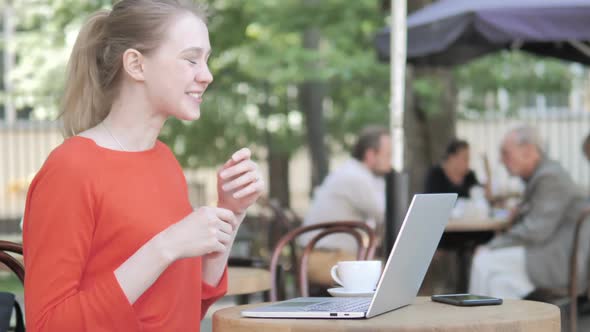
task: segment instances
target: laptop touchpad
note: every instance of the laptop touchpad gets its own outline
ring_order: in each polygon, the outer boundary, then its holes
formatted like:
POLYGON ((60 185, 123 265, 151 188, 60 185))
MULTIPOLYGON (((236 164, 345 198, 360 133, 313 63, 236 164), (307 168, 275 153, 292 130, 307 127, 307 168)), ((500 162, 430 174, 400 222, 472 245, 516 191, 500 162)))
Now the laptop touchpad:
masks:
POLYGON ((286 301, 284 302, 278 303, 270 306, 274 307, 304 307, 310 305, 316 304, 319 302, 307 301, 286 301))

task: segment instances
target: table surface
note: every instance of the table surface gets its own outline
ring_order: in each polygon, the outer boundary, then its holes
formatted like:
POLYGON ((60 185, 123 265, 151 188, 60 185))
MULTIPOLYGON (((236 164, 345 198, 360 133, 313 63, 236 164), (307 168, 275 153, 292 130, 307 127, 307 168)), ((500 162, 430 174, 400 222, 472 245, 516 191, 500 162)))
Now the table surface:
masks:
POLYGON ((514 331, 525 332, 560 332, 560 313, 559 308, 553 305, 539 302, 516 300, 505 300, 504 304, 495 306, 461 307, 433 302, 428 297, 417 297, 414 304, 368 319, 262 319, 241 317, 240 312, 244 309, 263 305, 258 304, 228 308, 217 311, 213 316, 213 332, 278 331, 300 332, 337 331, 344 331, 348 332, 357 331, 434 332, 444 332, 448 331, 459 332, 475 331, 480 332, 514 331))
POLYGON ((499 231, 505 229, 511 225, 506 219, 495 219, 493 218, 479 219, 455 218, 451 218, 445 229, 445 232, 468 232, 491 231, 499 231))
POLYGON ((226 295, 241 295, 254 293, 269 290, 271 285, 270 271, 261 268, 239 267, 228 267, 228 291, 226 295))

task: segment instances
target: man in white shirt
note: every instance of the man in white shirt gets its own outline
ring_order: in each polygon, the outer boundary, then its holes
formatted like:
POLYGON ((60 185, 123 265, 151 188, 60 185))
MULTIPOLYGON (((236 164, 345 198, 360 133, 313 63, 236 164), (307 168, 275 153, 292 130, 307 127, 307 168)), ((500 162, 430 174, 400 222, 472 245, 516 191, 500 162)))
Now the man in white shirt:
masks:
MULTIPOLYGON (((324 222, 343 221, 364 221, 375 227, 383 223, 385 212, 385 186, 384 175, 391 171, 391 138, 386 128, 378 127, 367 127, 361 132, 352 151, 352 158, 328 175, 320 186, 315 190, 312 202, 303 222, 306 226, 324 222)), ((334 234, 326 237, 317 243, 316 248, 310 256, 308 277, 311 282, 323 285, 331 285, 330 268, 340 260, 356 260, 356 241, 348 234, 334 234)), ((301 237, 300 245, 306 245, 316 233, 309 233, 301 237)))

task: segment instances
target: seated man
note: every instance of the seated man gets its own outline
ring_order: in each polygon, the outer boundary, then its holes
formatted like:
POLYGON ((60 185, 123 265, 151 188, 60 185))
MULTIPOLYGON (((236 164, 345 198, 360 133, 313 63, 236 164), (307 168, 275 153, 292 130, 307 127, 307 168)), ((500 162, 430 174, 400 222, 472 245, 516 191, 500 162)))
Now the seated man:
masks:
MULTIPOLYGON (((311 205, 304 219, 304 225, 335 221, 364 221, 370 223, 374 226, 383 222, 385 213, 385 182, 383 176, 391 171, 391 142, 389 134, 385 128, 377 127, 368 127, 360 134, 352 152, 352 158, 346 162, 326 177, 323 182, 315 191, 311 205)), ((311 282, 324 285, 332 284, 330 273, 330 268, 340 260, 356 260, 356 242, 349 234, 336 234, 328 236, 317 243, 316 248, 310 256, 308 277, 311 282)), ((314 232, 302 235, 300 245, 305 245, 318 233, 314 232)))
MULTIPOLYGON (((522 298, 537 288, 567 287, 569 261, 575 224, 584 203, 573 182, 564 169, 556 162, 548 159, 543 153, 538 135, 531 127, 520 127, 511 131, 505 136, 501 148, 502 162, 510 173, 523 179, 526 185, 522 201, 513 211, 510 216, 512 225, 505 233, 496 236, 486 245, 478 249, 473 259, 469 288, 469 292, 474 294, 495 296, 503 298, 522 298)), ((587 262, 587 254, 582 254, 580 262, 587 262)), ((582 253, 588 253, 587 243, 581 247, 586 247, 582 253)))

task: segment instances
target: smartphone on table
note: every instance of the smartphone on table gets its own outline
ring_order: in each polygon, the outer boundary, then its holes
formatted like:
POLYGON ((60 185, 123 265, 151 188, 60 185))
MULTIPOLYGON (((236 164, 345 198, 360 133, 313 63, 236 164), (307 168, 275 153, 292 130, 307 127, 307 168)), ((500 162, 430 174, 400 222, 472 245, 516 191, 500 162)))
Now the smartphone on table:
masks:
POLYGON ((473 306, 494 305, 498 305, 502 304, 503 300, 499 298, 469 294, 452 294, 432 295, 431 298, 432 301, 455 305, 460 306, 473 306))

